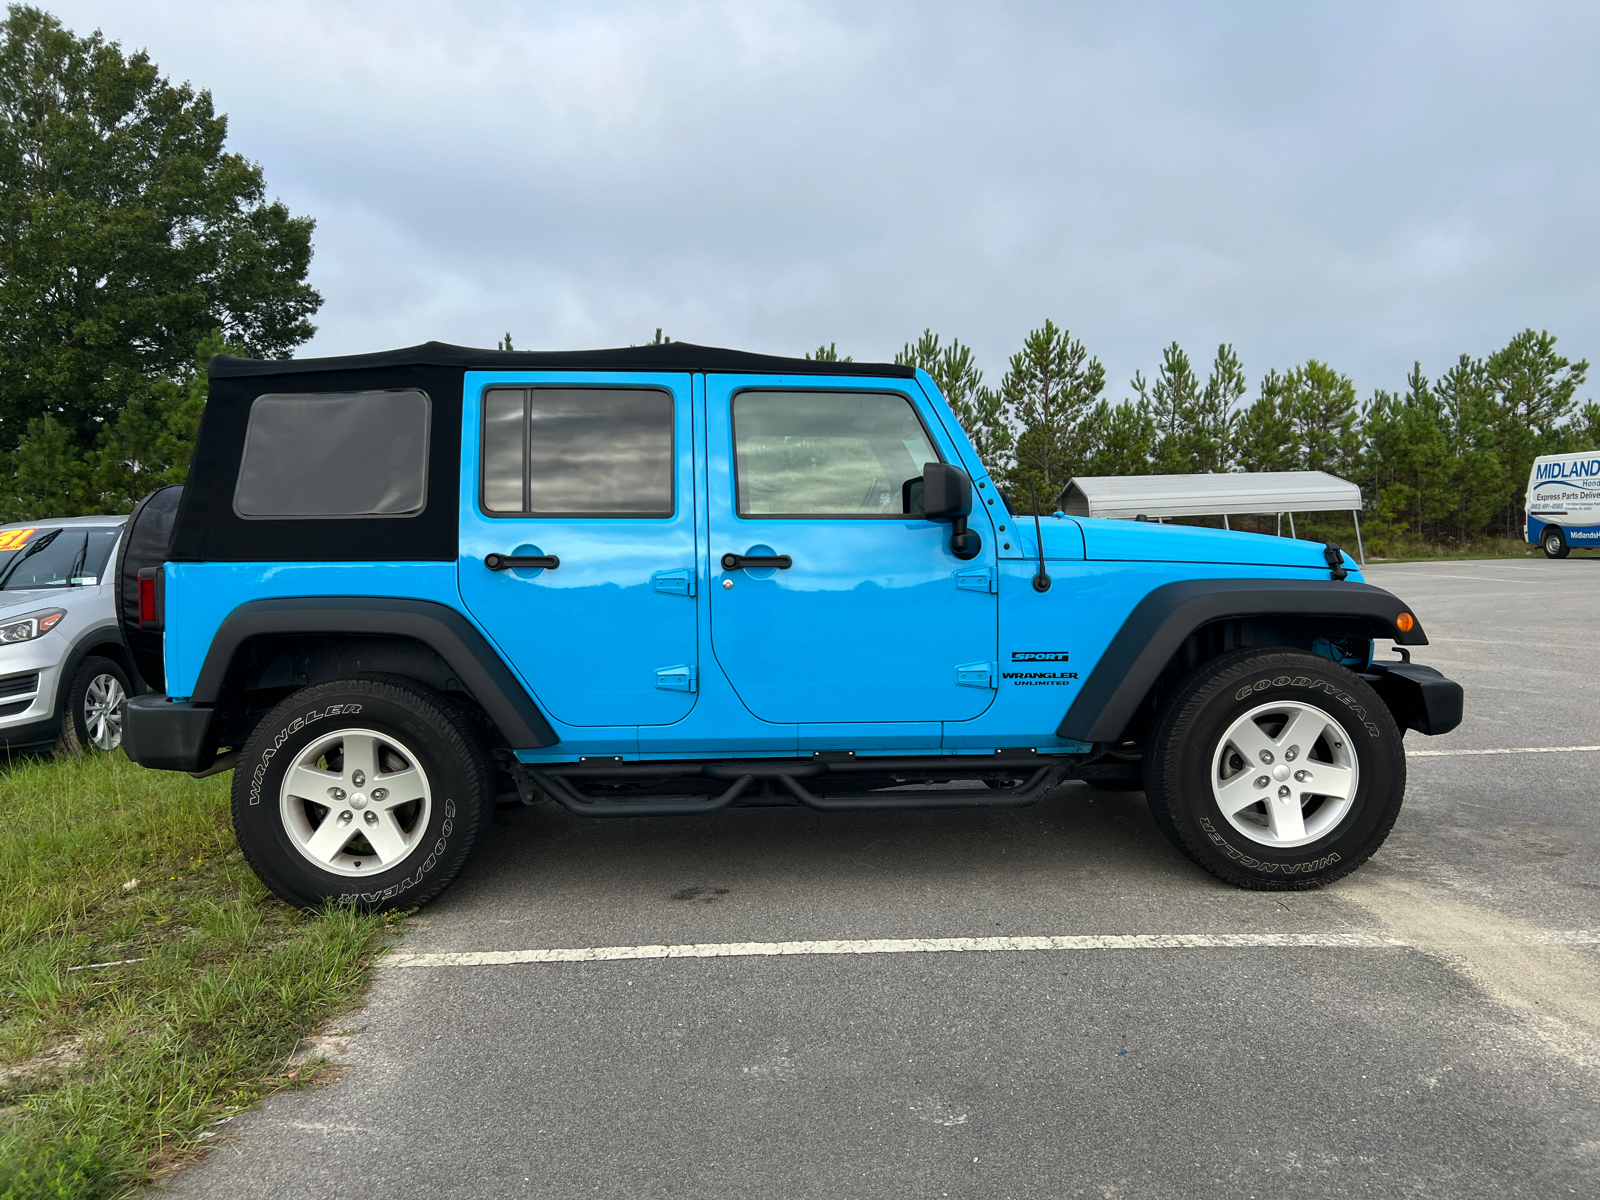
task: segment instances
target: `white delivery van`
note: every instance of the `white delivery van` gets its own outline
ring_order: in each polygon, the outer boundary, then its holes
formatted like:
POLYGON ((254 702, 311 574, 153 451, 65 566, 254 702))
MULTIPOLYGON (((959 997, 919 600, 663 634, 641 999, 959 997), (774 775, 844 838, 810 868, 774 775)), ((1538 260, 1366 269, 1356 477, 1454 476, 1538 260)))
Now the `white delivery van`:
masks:
POLYGON ((1600 449, 1582 452, 1543 456, 1535 458, 1527 486, 1525 508, 1525 536, 1529 543, 1541 545, 1548 558, 1564 558, 1573 546, 1600 546, 1600 449))

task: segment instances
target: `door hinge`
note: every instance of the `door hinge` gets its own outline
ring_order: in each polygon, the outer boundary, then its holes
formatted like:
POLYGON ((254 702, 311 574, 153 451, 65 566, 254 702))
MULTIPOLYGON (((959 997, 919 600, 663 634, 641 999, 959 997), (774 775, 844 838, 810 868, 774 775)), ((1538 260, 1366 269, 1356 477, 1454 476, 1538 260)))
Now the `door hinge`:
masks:
POLYGON ((956 665, 956 683, 960 686, 995 689, 998 685, 998 676, 997 665, 991 661, 956 665))
POLYGON ((996 593, 998 589, 998 581, 996 572, 991 566, 965 569, 955 573, 957 589, 989 593, 996 593))
POLYGON ((679 595, 694 597, 696 593, 694 571, 689 567, 655 572, 651 578, 653 589, 659 593, 679 595))
POLYGON ((657 669, 655 687, 659 689, 693 693, 697 691, 697 668, 693 665, 682 665, 657 669))

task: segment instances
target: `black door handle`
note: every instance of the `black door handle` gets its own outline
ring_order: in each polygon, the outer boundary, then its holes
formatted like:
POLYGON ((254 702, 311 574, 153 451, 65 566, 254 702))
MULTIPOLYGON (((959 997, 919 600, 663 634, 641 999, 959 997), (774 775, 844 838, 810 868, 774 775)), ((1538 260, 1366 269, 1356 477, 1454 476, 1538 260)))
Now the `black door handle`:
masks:
POLYGON ((560 566, 560 559, 555 555, 532 556, 518 556, 489 553, 484 558, 484 565, 491 571, 520 568, 538 568, 553 569, 560 566))
POLYGON ((763 556, 727 553, 722 556, 721 563, 724 569, 730 571, 745 568, 767 568, 788 569, 792 567, 792 558, 787 555, 763 556))

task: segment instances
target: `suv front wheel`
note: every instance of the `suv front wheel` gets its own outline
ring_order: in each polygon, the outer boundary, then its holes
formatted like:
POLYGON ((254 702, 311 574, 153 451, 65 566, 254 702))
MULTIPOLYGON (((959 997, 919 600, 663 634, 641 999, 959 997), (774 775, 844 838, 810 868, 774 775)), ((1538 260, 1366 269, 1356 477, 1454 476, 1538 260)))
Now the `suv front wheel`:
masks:
POLYGON ((287 902, 307 908, 331 900, 371 909, 409 908, 432 898, 452 882, 472 854, 493 797, 493 771, 484 748, 461 709, 439 693, 401 677, 367 677, 320 684, 291 695, 263 719, 247 741, 233 775, 232 810, 235 834, 248 861, 268 887, 287 902))
POLYGON ((1243 650, 1211 660, 1180 684, 1158 717, 1145 768, 1146 793, 1156 822, 1177 848, 1201 866, 1238 887, 1263 890, 1298 890, 1322 886, 1355 870, 1385 841, 1403 801, 1406 773, 1401 734, 1383 700, 1356 674, 1326 659, 1295 650, 1243 650))
POLYGON ((85 659, 74 673, 63 697, 63 721, 55 752, 62 755, 73 755, 98 751, 109 752, 119 748, 122 738, 122 703, 132 693, 126 672, 116 662, 104 657, 92 656, 85 659))

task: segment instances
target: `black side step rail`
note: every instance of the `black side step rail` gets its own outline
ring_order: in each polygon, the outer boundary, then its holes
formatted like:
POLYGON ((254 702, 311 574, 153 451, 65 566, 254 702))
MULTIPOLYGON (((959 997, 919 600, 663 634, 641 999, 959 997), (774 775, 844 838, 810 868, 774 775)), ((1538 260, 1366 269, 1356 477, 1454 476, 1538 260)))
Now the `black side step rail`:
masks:
POLYGON ((1033 804, 1072 772, 1073 762, 1028 755, 1024 758, 984 757, 889 759, 743 761, 678 764, 663 762, 581 764, 540 767, 519 763, 526 776, 555 801, 578 816, 601 817, 689 815, 719 811, 730 806, 760 780, 774 780, 800 804, 826 812, 974 807, 1010 808, 1033 804), (948 789, 907 792, 885 790, 819 796, 800 781, 826 775, 914 773, 946 778, 962 775, 1018 775, 1026 770, 1026 779, 1012 788, 948 789), (666 795, 615 800, 592 798, 573 785, 576 780, 613 781, 630 777, 702 778, 729 782, 721 792, 699 796, 666 795))

